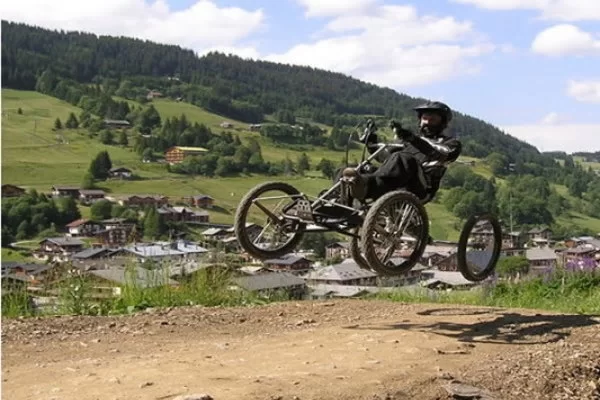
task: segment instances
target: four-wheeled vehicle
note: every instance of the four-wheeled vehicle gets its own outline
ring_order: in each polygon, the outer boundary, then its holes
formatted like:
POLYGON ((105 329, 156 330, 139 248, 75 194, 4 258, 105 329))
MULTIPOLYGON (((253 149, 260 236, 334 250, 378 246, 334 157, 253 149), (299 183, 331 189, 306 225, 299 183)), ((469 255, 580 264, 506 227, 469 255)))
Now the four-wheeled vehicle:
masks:
MULTIPOLYGON (((249 255, 262 260, 279 258, 295 250, 305 234, 316 232, 336 232, 349 237, 349 253, 359 267, 371 270, 380 275, 402 275, 414 267, 421 259, 427 246, 433 241, 429 234, 430 222, 425 206, 434 197, 431 191, 420 197, 405 189, 391 191, 375 200, 358 201, 350 196, 349 182, 341 176, 330 188, 315 196, 302 193, 295 187, 283 181, 261 183, 249 191, 239 204, 235 217, 234 228, 239 244, 249 255), (259 222, 261 214, 265 220, 259 222)), ((465 278, 474 281, 480 281, 492 275, 500 253, 502 237, 501 228, 495 216, 490 214, 474 215, 467 220, 462 230, 457 251, 451 260, 465 278)), ((364 147, 361 162, 354 167, 358 172, 368 171, 381 153, 401 150, 405 145, 401 142, 371 144, 370 155, 366 156, 367 145, 364 147)), ((364 130, 364 135, 371 135, 377 129, 371 121, 364 130)), ((446 169, 447 165, 439 164, 439 168, 446 169)), ((428 169, 437 166, 427 165, 428 169)))

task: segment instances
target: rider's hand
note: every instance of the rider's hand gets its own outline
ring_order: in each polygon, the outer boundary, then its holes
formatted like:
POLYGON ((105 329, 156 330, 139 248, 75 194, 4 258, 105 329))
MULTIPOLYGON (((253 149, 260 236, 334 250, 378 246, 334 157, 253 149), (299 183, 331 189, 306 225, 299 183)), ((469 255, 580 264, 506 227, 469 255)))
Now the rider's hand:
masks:
POLYGON ((390 126, 395 134, 397 138, 404 140, 410 141, 411 140, 415 137, 413 132, 409 130, 403 128, 401 124, 395 120, 391 120, 393 121, 390 121, 390 126))

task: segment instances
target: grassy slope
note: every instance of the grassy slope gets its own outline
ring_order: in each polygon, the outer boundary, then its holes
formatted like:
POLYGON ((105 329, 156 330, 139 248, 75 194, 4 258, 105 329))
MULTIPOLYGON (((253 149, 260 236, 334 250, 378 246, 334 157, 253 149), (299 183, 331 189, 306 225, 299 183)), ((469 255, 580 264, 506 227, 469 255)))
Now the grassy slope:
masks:
MULTIPOLYGON (((318 172, 312 170, 307 178, 289 177, 246 176, 230 178, 209 178, 184 176, 168 173, 163 165, 143 164, 131 149, 104 145, 86 135, 84 130, 64 130, 60 132, 67 143, 58 143, 57 133, 52 131, 54 120, 58 117, 64 122, 71 111, 78 115, 81 110, 57 99, 34 92, 2 90, 2 150, 3 159, 2 166, 3 182, 16 184, 48 192, 52 184, 80 184, 91 159, 101 150, 108 149, 114 165, 124 165, 132 169, 144 179, 137 181, 109 181, 101 184, 103 188, 116 195, 139 193, 170 195, 175 202, 181 197, 201 193, 206 193, 217 199, 218 209, 211 212, 211 220, 215 222, 231 223, 236 208, 241 198, 251 188, 257 184, 269 180, 282 180, 288 182, 309 194, 314 194, 330 185, 329 181, 320 177, 318 172), (23 115, 16 114, 19 107, 23 109, 23 115)), ((169 116, 178 116, 184 113, 190 121, 204 123, 216 132, 222 131, 219 125, 225 119, 193 105, 161 99, 153 101, 155 106, 163 118, 169 116)), ((441 204, 431 203, 427 207, 430 214, 432 235, 438 239, 457 239, 459 233, 454 227, 456 219, 441 204)), ((242 138, 255 137, 261 142, 265 159, 273 161, 287 158, 296 159, 301 152, 289 149, 277 148, 263 139, 256 133, 242 129, 238 132, 242 138)), ((314 165, 323 157, 336 161, 341 160, 345 153, 317 148, 307 152, 314 165)), ((478 163, 474 170, 486 177, 491 174, 484 164, 478 163)), ((360 159, 360 151, 351 152, 350 159, 360 159)), ((247 124, 227 119, 237 126, 245 128, 247 124)), ((581 224, 587 224, 591 220, 583 217, 581 224)))

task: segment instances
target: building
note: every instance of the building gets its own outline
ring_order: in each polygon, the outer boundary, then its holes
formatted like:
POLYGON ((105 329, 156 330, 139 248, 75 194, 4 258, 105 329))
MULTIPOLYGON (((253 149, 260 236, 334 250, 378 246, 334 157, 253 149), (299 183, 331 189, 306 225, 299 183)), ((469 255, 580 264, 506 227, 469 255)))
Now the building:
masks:
POLYGON ((230 129, 234 127, 234 126, 231 122, 225 121, 223 121, 220 125, 221 129, 222 128, 230 129))
POLYGON ((165 151, 165 161, 171 164, 178 163, 182 162, 186 157, 191 156, 196 156, 204 154, 209 150, 201 147, 191 147, 177 146, 173 146, 165 151))
POLYGON ((292 255, 287 255, 277 259, 273 259, 265 260, 264 263, 269 270, 290 272, 295 274, 307 272, 311 269, 311 261, 305 258, 292 255))
POLYGON ((556 254, 553 250, 546 248, 533 248, 531 249, 527 249, 525 256, 529 262, 529 269, 530 273, 534 273, 538 271, 544 271, 550 269, 555 269, 558 258, 556 254))
POLYGON ((15 185, 9 184, 3 184, 1 187, 1 198, 18 197, 23 196, 26 192, 26 190, 22 188, 15 185))
POLYGON ((97 240, 95 245, 106 246, 120 246, 131 242, 137 240, 139 235, 136 230, 136 225, 133 223, 127 223, 124 219, 116 219, 105 220, 101 222, 104 227, 105 228, 95 232, 94 237, 97 240))
POLYGON ((64 186, 54 185, 56 186, 52 186, 52 195, 58 197, 69 197, 78 198, 80 194, 80 188, 78 187, 68 186, 64 186))
POLYGON ((39 252, 44 253, 55 253, 70 254, 81 251, 84 245, 84 242, 80 240, 75 238, 65 237, 58 237, 54 238, 48 238, 43 240, 39 242, 39 252))
POLYGON ((119 120, 105 119, 104 123, 107 128, 124 129, 132 127, 131 126, 130 122, 126 120, 119 120))
POLYGON ((130 179, 132 176, 132 172, 130 169, 123 167, 117 167, 110 169, 109 174, 110 178, 123 179, 130 179))
POLYGON ((213 208, 214 203, 214 199, 211 196, 203 194, 198 194, 200 195, 194 195, 189 198, 189 202, 190 206, 194 207, 203 208, 209 208, 207 209, 213 208))
POLYGON ((133 195, 122 199, 117 202, 121 205, 128 207, 145 207, 150 206, 159 207, 168 205, 168 197, 159 195, 133 195))
POLYGON ((303 279, 290 273, 284 272, 273 272, 269 273, 237 277, 233 279, 232 290, 243 290, 257 293, 262 296, 268 297, 274 293, 283 292, 287 294, 290 298, 299 299, 303 298, 307 290, 305 283, 303 279))
POLYGON ((103 200, 105 197, 105 193, 103 190, 93 189, 83 189, 79 190, 79 200, 80 200, 82 204, 90 204, 100 200, 103 200))
POLYGON ((177 206, 173 207, 164 206, 157 208, 157 212, 162 216, 165 221, 180 222, 192 222, 209 223, 209 215, 207 211, 196 211, 185 207, 177 206))
POLYGON ((342 259, 347 259, 350 255, 349 251, 350 247, 350 242, 336 242, 326 246, 326 259, 329 259, 338 257, 342 259))
POLYGON ((93 221, 86 219, 78 219, 66 225, 68 231, 67 235, 71 237, 86 236, 93 236, 94 234, 102 229, 101 225, 93 221))
POLYGON ((330 266, 319 268, 306 274, 304 278, 308 284, 337 284, 344 285, 367 286, 376 286, 378 275, 374 272, 362 269, 354 262, 346 262, 330 266))

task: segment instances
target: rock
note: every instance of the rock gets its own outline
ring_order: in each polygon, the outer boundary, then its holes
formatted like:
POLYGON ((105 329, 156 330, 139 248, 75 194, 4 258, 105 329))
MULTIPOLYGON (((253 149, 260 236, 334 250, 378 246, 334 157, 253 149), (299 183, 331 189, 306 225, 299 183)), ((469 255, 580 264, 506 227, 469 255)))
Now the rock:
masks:
POLYGON ((172 400, 214 400, 213 397, 208 394, 191 394, 187 395, 182 395, 178 396, 172 400))
POLYGON ((151 386, 155 383, 148 381, 143 383, 138 387, 142 388, 146 387, 151 386))
POLYGON ((469 385, 458 382, 453 382, 442 386, 450 395, 451 395, 457 398, 464 399, 472 399, 489 400, 493 400, 489 391, 469 385))

